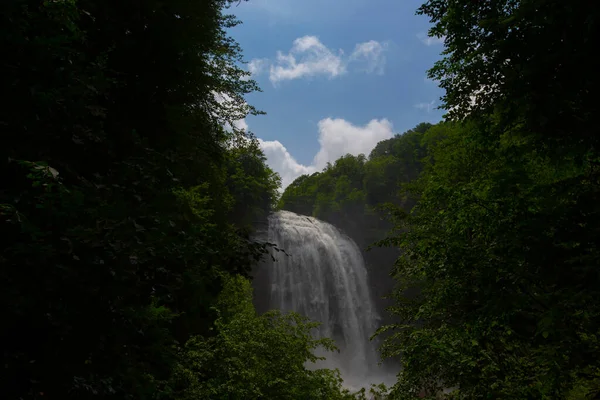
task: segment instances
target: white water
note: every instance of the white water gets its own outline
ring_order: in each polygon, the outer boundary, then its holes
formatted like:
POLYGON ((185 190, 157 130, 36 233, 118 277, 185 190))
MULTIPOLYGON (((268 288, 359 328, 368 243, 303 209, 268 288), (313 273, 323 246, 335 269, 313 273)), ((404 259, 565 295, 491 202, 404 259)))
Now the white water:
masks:
POLYGON ((347 388, 369 387, 371 383, 391 382, 393 374, 386 373, 378 363, 377 343, 368 340, 378 327, 379 317, 369 290, 367 273, 362 255, 354 241, 331 225, 322 221, 282 210, 269 216, 268 241, 275 244, 286 252, 274 252, 275 262, 268 261, 263 267, 267 267, 268 290, 268 308, 297 312, 322 323, 317 335, 333 338, 340 349, 339 353, 320 353, 328 358, 315 367, 321 368, 339 368, 347 388))

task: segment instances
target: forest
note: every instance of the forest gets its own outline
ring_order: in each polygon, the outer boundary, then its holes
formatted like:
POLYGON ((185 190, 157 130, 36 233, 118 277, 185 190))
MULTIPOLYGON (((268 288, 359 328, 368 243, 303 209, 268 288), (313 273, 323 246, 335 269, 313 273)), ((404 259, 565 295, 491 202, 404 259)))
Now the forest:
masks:
POLYGON ((261 90, 245 67, 243 51, 228 32, 240 22, 230 13, 231 0, 186 1, 6 0, 0 3, 0 42, 7 57, 0 62, 2 140, 0 147, 0 293, 2 305, 0 398, 7 399, 132 399, 155 400, 238 399, 436 399, 443 388, 453 388, 446 399, 600 399, 600 144, 594 117, 600 80, 593 56, 599 47, 600 5, 592 2, 536 0, 427 0, 416 12, 431 21, 430 36, 444 39, 443 55, 427 73, 443 90, 444 121, 423 124, 378 144, 369 155, 346 155, 315 174, 300 176, 279 195, 280 177, 270 168, 255 136, 235 126, 235 120, 264 113, 246 102, 246 95, 261 90), (274 310, 260 315, 252 304, 252 268, 278 245, 253 240, 255 225, 279 208, 315 217, 339 227, 364 248, 371 277, 386 284, 378 295, 388 314, 374 336, 384 337, 380 355, 400 361, 396 384, 350 393, 337 370, 307 368, 319 348, 336 351, 335 342, 312 334, 318 323, 298 314, 274 310))

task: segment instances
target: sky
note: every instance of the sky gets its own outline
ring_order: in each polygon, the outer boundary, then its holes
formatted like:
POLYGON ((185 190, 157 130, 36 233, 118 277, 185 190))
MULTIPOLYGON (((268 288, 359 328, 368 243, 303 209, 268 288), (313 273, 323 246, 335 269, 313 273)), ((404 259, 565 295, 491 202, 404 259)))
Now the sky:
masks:
POLYGON ((404 132, 422 122, 434 123, 441 120, 444 111, 437 109, 443 92, 436 83, 426 78, 426 72, 439 58, 444 45, 440 39, 426 37, 430 26, 427 17, 414 15, 422 1, 405 0, 251 0, 232 6, 231 11, 243 22, 229 32, 242 47, 247 68, 263 91, 247 96, 248 102, 268 114, 248 117, 236 125, 249 129, 258 137, 270 167, 281 175, 284 188, 300 175, 322 170, 326 164, 348 153, 368 155, 378 142, 404 132))

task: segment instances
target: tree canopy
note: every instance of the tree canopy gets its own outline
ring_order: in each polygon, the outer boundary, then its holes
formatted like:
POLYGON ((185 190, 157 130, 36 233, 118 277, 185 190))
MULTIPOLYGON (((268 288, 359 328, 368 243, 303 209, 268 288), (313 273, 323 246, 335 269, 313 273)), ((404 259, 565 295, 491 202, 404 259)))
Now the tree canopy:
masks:
MULTIPOLYGON (((235 121, 259 112, 245 102, 244 95, 259 89, 243 68, 241 50, 226 31, 239 23, 226 12, 231 1, 43 1, 7 0, 0 5, 0 42, 8 58, 0 64, 2 144, 0 148, 0 229, 3 239, 0 252, 0 294, 4 312, 0 332, 3 345, 1 398, 14 399, 106 399, 175 399, 216 389, 210 396, 225 396, 224 387, 206 378, 204 369, 197 370, 197 362, 210 360, 214 372, 226 368, 239 379, 234 386, 243 391, 241 376, 250 373, 258 380, 256 391, 237 392, 237 398, 259 398, 271 383, 281 386, 284 378, 298 390, 339 392, 339 383, 334 371, 308 372, 300 368, 317 342, 310 337, 310 323, 296 316, 259 317, 244 309, 245 322, 257 323, 254 332, 240 322, 225 322, 219 302, 224 282, 230 294, 232 282, 247 290, 244 278, 269 246, 251 240, 252 226, 273 208, 280 177, 269 168, 255 138, 235 127, 235 121), (251 333, 272 341, 300 374, 296 379, 271 369, 279 366, 244 366, 219 356, 230 352, 228 338, 251 333)), ((237 355, 255 355, 259 348, 247 348, 237 355)))
POLYGON ((588 60, 590 49, 599 45, 596 36, 591 34, 598 24, 598 7, 589 4, 536 1, 467 2, 430 0, 418 12, 429 16, 434 24, 430 34, 445 37, 444 57, 428 72, 447 91, 444 100, 450 121, 429 129, 423 138, 427 153, 424 173, 408 188, 417 202, 410 212, 394 211, 395 232, 381 244, 397 246, 403 251, 392 274, 397 282, 396 303, 390 310, 401 322, 383 328, 391 333, 383 349, 385 356, 401 356, 402 371, 390 397, 401 399, 414 398, 424 387, 431 398, 443 387, 454 388, 452 398, 594 398, 600 394, 598 279, 598 153, 591 114, 595 103, 589 98, 598 81, 588 60))

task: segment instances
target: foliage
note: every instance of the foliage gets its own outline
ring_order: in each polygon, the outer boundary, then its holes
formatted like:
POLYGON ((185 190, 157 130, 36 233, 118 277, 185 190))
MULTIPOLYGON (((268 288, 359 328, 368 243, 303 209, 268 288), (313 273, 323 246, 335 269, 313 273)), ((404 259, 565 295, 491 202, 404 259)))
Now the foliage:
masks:
POLYGON ((258 220, 265 219, 272 205, 276 203, 278 196, 278 189, 281 184, 280 177, 266 165, 266 159, 255 137, 249 137, 227 153, 227 185, 229 193, 236 199, 234 206, 230 213, 230 219, 240 225, 252 226, 258 220))
POLYGON ((278 181, 253 140, 237 129, 226 130, 222 127, 257 111, 244 102, 244 95, 258 89, 239 66, 241 49, 225 32, 238 22, 225 14, 229 1, 215 0, 201 3, 184 1, 46 1, 8 0, 0 4, 0 42, 10 58, 0 64, 3 107, 0 112, 3 137, 0 149, 0 232, 3 238, 0 253, 0 294, 4 312, 0 336, 2 340, 2 397, 8 399, 169 398, 168 382, 179 363, 178 345, 197 335, 214 334, 209 329, 216 315, 212 308, 227 274, 247 275, 254 262, 265 252, 265 246, 248 240, 248 225, 271 209, 278 181))
POLYGON ((428 131, 424 138, 428 162, 424 174, 409 188, 418 201, 411 213, 393 212, 395 230, 382 244, 398 246, 402 251, 393 273, 397 282, 396 303, 390 310, 400 321, 379 331, 391 333, 382 349, 387 356, 401 356, 402 371, 390 397, 401 399, 415 398, 422 389, 432 397, 443 388, 454 388, 451 398, 528 398, 532 399, 591 398, 598 396, 600 310, 598 306, 599 216, 598 154, 591 115, 593 108, 589 93, 599 84, 595 74, 586 74, 580 69, 597 40, 590 32, 598 21, 598 7, 575 3, 565 8, 562 3, 542 1, 514 1, 482 2, 430 0, 419 11, 430 16, 435 25, 430 33, 445 37, 445 57, 429 72, 446 89, 445 104, 450 118, 461 122, 440 124, 428 131))
POLYGON ((594 65, 589 62, 589 56, 598 46, 597 32, 600 14, 598 4, 581 1, 572 2, 567 5, 558 1, 534 0, 521 1, 509 0, 486 1, 446 0, 428 0, 419 8, 418 13, 429 17, 434 26, 430 30, 431 35, 444 38, 444 56, 429 72, 429 77, 438 80, 446 93, 443 100, 450 117, 462 119, 469 115, 487 115, 497 113, 499 131, 521 124, 520 136, 532 136, 538 147, 548 147, 559 157, 569 154, 573 156, 598 145, 590 105, 595 103, 594 94, 599 90, 594 65))
POLYGON ((326 167, 322 172, 300 176, 286 188, 279 201, 278 207, 301 214, 310 215, 327 221, 341 228, 362 245, 365 246, 380 238, 389 226, 382 220, 381 215, 376 209, 377 205, 388 202, 410 208, 412 201, 404 196, 403 186, 417 177, 422 170, 422 160, 426 154, 421 142, 423 135, 433 125, 423 122, 413 129, 395 137, 378 143, 367 160, 364 155, 353 156, 349 154, 342 157, 326 167))
POLYGON ((320 359, 313 352, 319 347, 332 351, 336 349, 330 338, 313 339, 311 331, 319 325, 295 313, 282 314, 277 310, 258 316, 252 303, 252 290, 249 281, 240 276, 227 279, 217 306, 219 316, 215 323, 217 335, 209 338, 195 337, 189 340, 182 352, 181 363, 175 375, 173 387, 184 387, 177 399, 257 399, 261 398, 276 399, 345 399, 364 398, 363 392, 354 396, 341 387, 341 379, 338 371, 310 368, 306 366, 320 359))
POLYGON ((478 140, 486 128, 477 123, 446 129, 447 137, 431 147, 434 160, 417 186, 420 200, 410 215, 399 213, 396 228, 404 233, 388 239, 387 244, 396 244, 404 251, 394 272, 398 282, 396 305, 390 310, 404 322, 386 328, 395 330, 383 350, 389 356, 402 354, 403 371, 395 389, 399 398, 405 398, 424 385, 431 388, 460 387, 459 398, 486 396, 505 398, 561 398, 573 387, 573 377, 587 376, 597 368, 598 309, 593 301, 599 294, 595 281, 595 222, 598 213, 591 212, 589 200, 597 195, 597 188, 588 179, 588 172, 575 166, 569 169, 555 164, 547 157, 529 153, 525 145, 508 141, 491 150, 478 140), (419 288, 420 296, 408 300, 402 293, 411 288, 419 288), (583 218, 582 209, 590 210, 583 218))

